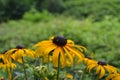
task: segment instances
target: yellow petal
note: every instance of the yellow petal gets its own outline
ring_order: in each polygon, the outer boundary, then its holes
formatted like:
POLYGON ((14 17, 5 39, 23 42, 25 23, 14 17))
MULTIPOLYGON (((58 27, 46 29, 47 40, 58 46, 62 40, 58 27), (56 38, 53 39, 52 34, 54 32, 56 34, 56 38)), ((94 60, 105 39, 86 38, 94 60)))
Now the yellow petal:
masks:
POLYGON ((52 59, 53 61, 54 67, 58 67, 58 59, 60 51, 59 47, 58 47, 54 50, 52 59))
POLYGON ((65 67, 66 63, 66 60, 65 53, 64 53, 62 48, 60 46, 60 54, 62 61, 62 67, 65 67))
POLYGON ((84 56, 83 54, 74 48, 68 47, 70 46, 65 46, 66 48, 72 52, 79 57, 79 59, 83 60, 84 56))
POLYGON ((76 46, 74 47, 76 47, 82 52, 86 52, 87 50, 88 49, 83 46, 74 45, 76 46))
POLYGON ((73 57, 72 56, 65 47, 63 47, 66 53, 69 57, 71 62, 72 65, 73 63, 73 57))
POLYGON ((114 78, 116 74, 111 74, 104 80, 112 80, 112 78, 114 78))
POLYGON ((49 46, 49 47, 45 49, 44 54, 44 56, 48 56, 49 53, 57 47, 56 45, 53 45, 49 46))
POLYGON ((48 44, 52 42, 53 41, 48 40, 44 40, 44 41, 39 42, 32 47, 35 47, 40 46, 44 44, 48 44))
POLYGON ((74 42, 71 40, 67 40, 67 44, 73 46, 74 46, 74 42))
POLYGON ((105 73, 105 69, 101 66, 100 65, 101 70, 100 68, 100 74, 99 78, 101 79, 104 75, 105 73))
POLYGON ((107 65, 103 67, 111 74, 112 73, 117 73, 117 68, 114 67, 109 65, 107 65))
POLYGON ((96 70, 96 74, 100 73, 100 69, 101 69, 99 65, 96 70))
POLYGON ((22 58, 20 58, 16 60, 20 63, 23 63, 22 58))
POLYGON ((95 64, 91 64, 87 66, 87 69, 89 73, 91 70, 92 69, 98 65, 95 64))
POLYGON ((26 56, 29 56, 30 58, 34 58, 34 51, 26 49, 24 49, 26 56))

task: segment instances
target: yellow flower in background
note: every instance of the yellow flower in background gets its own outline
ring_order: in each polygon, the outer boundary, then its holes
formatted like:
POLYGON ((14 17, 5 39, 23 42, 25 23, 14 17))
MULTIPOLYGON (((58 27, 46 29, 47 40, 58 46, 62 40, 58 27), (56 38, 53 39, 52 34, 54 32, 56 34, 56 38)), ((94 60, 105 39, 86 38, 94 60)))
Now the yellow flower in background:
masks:
POLYGON ((99 78, 101 78, 105 75, 105 71, 108 71, 109 74, 113 73, 117 73, 118 70, 116 70, 118 69, 110 65, 105 62, 92 60, 87 60, 87 69, 86 67, 87 71, 89 71, 90 73, 91 69, 95 68, 93 69, 96 69, 96 74, 99 74, 99 78))
POLYGON ((108 80, 120 80, 120 73, 115 73, 117 74, 111 74, 105 79, 108 80))
POLYGON ((21 63, 22 63, 22 58, 25 56, 27 56, 31 58, 35 58, 34 57, 35 52, 31 50, 27 49, 26 50, 23 46, 17 45, 19 46, 15 46, 17 47, 10 50, 8 50, 5 54, 7 57, 17 61, 21 63))
POLYGON ((6 71, 7 65, 8 64, 4 63, 8 61, 5 59, 3 54, 0 54, 0 68, 4 68, 6 71))
POLYGON ((11 68, 13 70, 16 66, 17 65, 13 63, 8 60, 4 55, 5 54, 0 54, 0 68, 3 68, 5 71, 7 68, 11 68))
POLYGON ((83 49, 87 49, 85 47, 76 45, 74 43, 72 40, 68 40, 65 38, 61 36, 57 36, 53 37, 51 39, 42 41, 36 44, 35 43, 35 47, 38 47, 36 51, 37 54, 35 55, 42 56, 40 55, 47 57, 49 55, 50 55, 51 52, 52 56, 52 60, 55 67, 58 67, 58 58, 60 54, 60 60, 62 67, 65 67, 66 65, 66 59, 69 58, 72 65, 73 63, 73 58, 72 54, 74 54, 81 60, 83 60, 84 56, 83 52, 82 54, 83 49))

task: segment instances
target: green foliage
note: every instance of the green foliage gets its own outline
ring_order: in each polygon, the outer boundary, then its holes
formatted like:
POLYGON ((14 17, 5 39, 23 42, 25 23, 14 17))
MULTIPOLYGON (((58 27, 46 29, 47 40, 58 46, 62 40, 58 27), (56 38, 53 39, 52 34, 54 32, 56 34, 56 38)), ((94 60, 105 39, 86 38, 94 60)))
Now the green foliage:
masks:
POLYGON ((30 8, 30 5, 27 0, 0 0, 0 23, 2 21, 6 21, 10 19, 21 19, 23 14, 30 8))
POLYGON ((65 6, 63 0, 37 0, 35 5, 36 9, 41 11, 44 10, 48 10, 49 12, 56 13, 60 13, 64 11, 65 6))
POLYGON ((64 12, 64 14, 68 15, 72 15, 74 17, 79 19, 83 19, 89 17, 93 18, 95 21, 98 21, 103 19, 105 17, 103 16, 109 15, 119 17, 120 11, 119 12, 120 8, 120 1, 116 0, 110 0, 112 1, 108 0, 67 0, 65 1, 66 9, 64 12))
MULTIPOLYGON (((119 15, 120 13, 120 1, 118 0, 34 0, 36 1, 32 0, 1 0, 0 3, 0 22, 2 21, 6 21, 10 19, 21 19, 25 12, 26 12, 32 8, 30 7, 34 7, 37 10, 43 12, 41 11, 47 10, 49 12, 53 13, 57 13, 61 14, 61 13, 67 16, 73 16, 75 18, 80 19, 84 19, 89 17, 94 19, 94 21, 99 21, 103 19, 105 15, 106 16, 107 15, 115 17, 120 17, 119 15)), ((35 14, 35 15, 39 17, 39 14, 35 14)))
POLYGON ((23 19, 24 20, 33 22, 44 21, 48 21, 54 17, 49 13, 47 13, 49 12, 45 10, 42 12, 40 12, 36 10, 34 8, 24 14, 23 19), (51 15, 51 16, 50 17, 50 15, 51 15))

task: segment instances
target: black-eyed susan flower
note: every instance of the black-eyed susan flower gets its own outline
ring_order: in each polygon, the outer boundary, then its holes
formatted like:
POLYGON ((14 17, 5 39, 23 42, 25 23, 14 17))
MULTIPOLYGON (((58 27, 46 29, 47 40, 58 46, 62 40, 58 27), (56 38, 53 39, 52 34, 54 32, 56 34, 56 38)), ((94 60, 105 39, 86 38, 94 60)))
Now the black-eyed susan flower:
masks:
POLYGON ((5 54, 7 57, 17 61, 21 63, 22 63, 22 58, 25 56, 29 56, 30 58, 34 58, 34 56, 35 52, 29 49, 27 49, 22 46, 18 45, 19 46, 15 46, 17 47, 10 50, 8 50, 5 54))
POLYGON ((13 70, 16 66, 17 65, 10 61, 9 60, 4 54, 0 54, 0 68, 3 68, 5 71, 7 68, 11 68, 13 70))
POLYGON ((60 54, 60 61, 62 65, 63 68, 66 64, 66 59, 69 58, 72 65, 73 63, 73 58, 72 54, 74 54, 81 60, 83 60, 84 56, 83 52, 82 54, 84 48, 86 51, 86 48, 82 46, 75 45, 73 41, 72 40, 68 40, 65 38, 61 36, 56 36, 49 39, 50 40, 45 40, 40 42, 34 45, 37 47, 38 47, 36 51, 38 56, 42 56, 40 55, 47 57, 52 51, 52 60, 55 67, 58 67, 58 59, 60 54))
POLYGON ((111 74, 105 79, 108 80, 120 80, 120 73, 115 73, 117 74, 111 74))
POLYGON ((110 65, 105 62, 101 61, 97 61, 89 59, 87 61, 87 69, 86 67, 87 71, 89 71, 90 73, 91 69, 95 68, 93 69, 96 69, 96 74, 99 74, 99 78, 101 78, 105 75, 105 71, 108 71, 109 74, 113 73, 117 73, 118 70, 116 70, 118 69, 110 65))
POLYGON ((17 65, 13 63, 8 60, 4 54, 0 54, 0 68, 3 68, 8 74, 8 80, 11 80, 11 75, 12 77, 11 73, 16 66, 17 65))
POLYGON ((8 61, 4 58, 3 54, 0 54, 0 68, 4 68, 6 70, 7 65, 8 64, 4 63, 8 61))

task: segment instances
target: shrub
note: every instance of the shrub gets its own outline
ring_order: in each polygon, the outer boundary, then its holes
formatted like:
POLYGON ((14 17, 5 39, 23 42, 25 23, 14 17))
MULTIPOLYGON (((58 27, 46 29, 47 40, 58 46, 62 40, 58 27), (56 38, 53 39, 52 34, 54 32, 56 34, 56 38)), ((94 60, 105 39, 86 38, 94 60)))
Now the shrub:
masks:
POLYGON ((83 19, 89 17, 91 17, 96 21, 102 20, 104 17, 104 16, 108 15, 116 17, 119 17, 120 11, 119 12, 120 6, 120 1, 116 0, 110 0, 112 1, 106 0, 79 0, 81 1, 75 0, 67 0, 65 1, 66 9, 64 12, 64 14, 68 15, 72 15, 74 17, 79 19, 83 19))
POLYGON ((40 12, 33 8, 32 9, 24 14, 23 17, 24 20, 33 22, 44 21, 48 21, 54 17, 49 13, 47 13, 49 12, 45 10, 41 12, 40 12))
POLYGON ((36 2, 36 6, 35 4, 37 10, 41 11, 44 10, 44 9, 50 11, 48 12, 56 13, 60 13, 64 11, 65 6, 63 2, 63 0, 37 0, 36 2))
POLYGON ((5 1, 1 0, 0 2, 1 6, 0 4, 0 11, 1 9, 0 14, 0 21, 5 21, 11 19, 18 19, 22 18, 23 14, 28 10, 29 10, 30 7, 26 0, 19 0, 21 1, 17 0, 3 0, 5 1))

